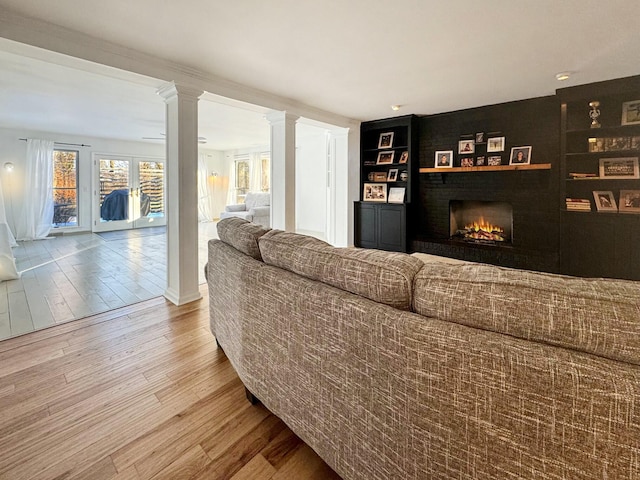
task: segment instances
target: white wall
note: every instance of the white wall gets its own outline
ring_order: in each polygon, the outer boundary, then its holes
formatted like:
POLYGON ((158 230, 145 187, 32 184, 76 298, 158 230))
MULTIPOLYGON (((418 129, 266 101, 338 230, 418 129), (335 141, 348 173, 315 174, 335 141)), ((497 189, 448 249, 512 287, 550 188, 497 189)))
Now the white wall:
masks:
POLYGON ((51 140, 59 142, 85 144, 91 147, 76 147, 56 144, 56 148, 75 150, 79 151, 78 165, 79 187, 78 209, 79 227, 73 230, 84 231, 91 231, 92 213, 92 170, 91 165, 92 153, 108 153, 113 154, 158 157, 165 158, 165 145, 160 143, 153 143, 122 141, 113 139, 82 137, 72 135, 0 128, 0 176, 4 192, 8 224, 15 233, 15 226, 14 219, 21 214, 24 197, 29 193, 24 191, 24 179, 26 156, 26 142, 18 139, 23 138, 35 138, 51 140), (15 167, 13 172, 8 173, 3 167, 6 162, 12 162, 15 167))
POLYGON ((327 224, 327 202, 328 198, 327 183, 327 129, 297 123, 296 129, 296 168, 295 205, 296 231, 304 233, 313 233, 326 240, 327 224))

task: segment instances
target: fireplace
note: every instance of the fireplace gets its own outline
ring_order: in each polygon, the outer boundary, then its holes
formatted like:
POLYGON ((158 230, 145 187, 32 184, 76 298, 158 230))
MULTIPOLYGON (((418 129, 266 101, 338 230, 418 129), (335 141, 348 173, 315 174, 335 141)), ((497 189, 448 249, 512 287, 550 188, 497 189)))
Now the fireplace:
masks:
POLYGON ((491 245, 511 245, 512 237, 513 210, 511 204, 505 202, 485 201, 465 201, 451 200, 450 205, 450 239, 471 243, 491 245))

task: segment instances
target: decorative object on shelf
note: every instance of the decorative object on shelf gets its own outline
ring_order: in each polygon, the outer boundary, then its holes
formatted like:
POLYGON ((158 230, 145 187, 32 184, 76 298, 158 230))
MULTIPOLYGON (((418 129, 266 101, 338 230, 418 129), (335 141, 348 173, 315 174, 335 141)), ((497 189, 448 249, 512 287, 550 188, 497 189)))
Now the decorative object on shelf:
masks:
POLYGON ((379 165, 388 164, 392 164, 393 162, 395 152, 393 151, 387 151, 383 152, 379 152, 377 158, 376 164, 379 165))
POLYGON ((620 193, 619 205, 619 209, 620 213, 629 213, 640 214, 640 190, 621 190, 620 193))
POLYGON ((407 151, 403 151, 400 157, 399 162, 401 164, 406 164, 408 161, 409 156, 409 152, 407 151))
POLYGON ((595 138, 593 137, 588 139, 588 151, 593 153, 594 152, 601 152, 605 151, 605 139, 603 138, 595 138))
POLYGON ((591 202, 587 199, 576 198, 572 198, 566 197, 566 211, 591 211, 591 202))
POLYGON ((487 160, 488 162, 488 166, 497 166, 501 165, 501 156, 489 156, 487 160))
POLYGON ((494 152, 500 152, 504 151, 505 145, 505 137, 491 137, 493 138, 488 138, 487 143, 487 153, 494 152))
POLYGON ((405 188, 403 187, 393 187, 389 189, 388 203, 404 203, 405 192, 405 188))
POLYGON ((386 132, 380 134, 379 138, 378 149, 392 148, 393 144, 394 134, 394 132, 386 132))
POLYGON ((589 116, 591 119, 591 123, 590 127, 593 128, 600 128, 601 124, 599 123, 598 119, 600 115, 600 111, 598 107, 600 106, 600 102, 598 101, 592 101, 588 104, 591 109, 589 112, 589 116))
POLYGON ((435 168, 452 168, 453 150, 447 151, 436 151, 435 156, 435 168))
POLYGON ((483 144, 484 142, 484 132, 480 132, 475 134, 475 144, 483 144))
POLYGON ((399 177, 401 181, 407 181, 408 177, 408 174, 406 170, 404 170, 400 172, 399 177))
POLYGON ((372 182, 386 182, 387 180, 387 173, 385 172, 372 172, 374 173, 372 182))
POLYGON ((510 160, 509 164, 512 165, 526 164, 530 164, 532 146, 522 146, 520 147, 513 147, 511 150, 510 160))
POLYGON ((627 157, 625 158, 601 158, 599 161, 599 177, 603 179, 640 179, 638 157, 627 157))
POLYGON ((605 151, 615 151, 628 150, 630 146, 631 142, 630 137, 611 137, 605 139, 605 151))
POLYGON ((593 173, 572 172, 568 173, 570 179, 587 179, 591 178, 591 179, 595 178, 599 178, 597 174, 593 173))
POLYGON ((640 124, 640 100, 636 100, 634 101, 624 102, 622 106, 622 125, 629 125, 640 124))
POLYGON ((373 183, 365 183, 363 187, 363 201, 380 202, 387 202, 387 184, 373 183))
POLYGON ((612 191, 593 191, 593 194, 597 210, 597 211, 612 212, 617 212, 618 210, 614 196, 612 191))
POLYGON ((398 177, 398 169, 396 168, 394 169, 390 169, 387 176, 386 181, 391 182, 396 182, 398 177))
POLYGON ((458 149, 458 153, 461 154, 467 154, 474 153, 475 149, 475 147, 474 140, 460 140, 459 142, 458 149))
POLYGON ((476 156, 475 165, 478 166, 484 166, 485 164, 485 156, 478 156, 477 158, 476 156))
POLYGON ((472 167, 474 166, 474 162, 473 157, 466 157, 461 159, 461 167, 472 167))

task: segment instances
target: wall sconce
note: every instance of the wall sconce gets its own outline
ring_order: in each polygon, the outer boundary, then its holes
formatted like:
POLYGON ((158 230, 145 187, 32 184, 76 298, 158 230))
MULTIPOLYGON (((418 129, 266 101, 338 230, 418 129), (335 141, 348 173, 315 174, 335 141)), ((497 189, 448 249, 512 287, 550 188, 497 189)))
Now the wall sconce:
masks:
POLYGON ((209 176, 212 178, 214 178, 218 176, 217 172, 211 172, 209 176))
POLYGON ((8 172, 12 172, 14 169, 14 164, 11 162, 6 162, 4 165, 4 169, 8 172))

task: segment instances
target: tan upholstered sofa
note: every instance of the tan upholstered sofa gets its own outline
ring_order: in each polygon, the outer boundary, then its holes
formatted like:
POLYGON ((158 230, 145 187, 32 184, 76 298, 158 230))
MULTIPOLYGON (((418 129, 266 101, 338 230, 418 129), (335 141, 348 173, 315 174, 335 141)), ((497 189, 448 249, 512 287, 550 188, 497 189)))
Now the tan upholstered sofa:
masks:
POLYGON ((208 271, 211 329, 246 387, 320 455, 344 479, 380 480, 449 479, 640 479, 640 284, 632 282, 596 279, 582 279, 468 263, 424 262, 414 256, 363 249, 337 249, 310 237, 266 229, 236 218, 219 222, 219 240, 210 240, 208 271))

